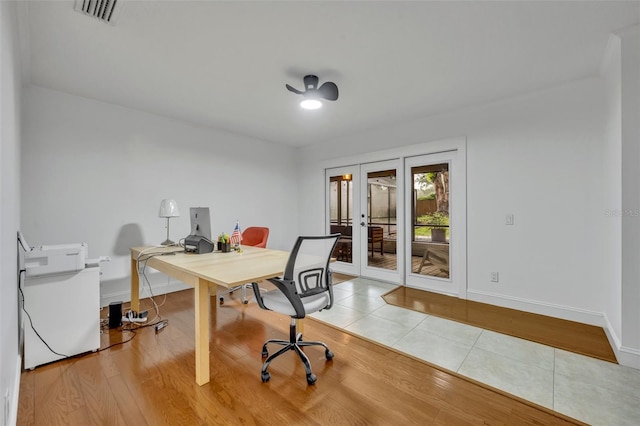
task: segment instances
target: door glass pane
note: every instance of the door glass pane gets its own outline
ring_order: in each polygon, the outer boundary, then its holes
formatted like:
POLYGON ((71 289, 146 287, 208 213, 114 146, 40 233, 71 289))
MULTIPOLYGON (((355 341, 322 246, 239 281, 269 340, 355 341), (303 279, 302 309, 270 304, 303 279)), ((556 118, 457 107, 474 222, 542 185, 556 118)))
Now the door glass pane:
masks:
POLYGON ((337 189, 338 185, 338 181, 330 181, 330 223, 332 224, 337 223, 338 217, 338 191, 337 189))
POLYGON ((352 175, 347 174, 343 175, 335 176, 330 177, 330 195, 329 200, 330 204, 329 208, 330 212, 330 232, 342 234, 337 243, 332 256, 338 260, 343 262, 352 263, 352 243, 353 203, 353 188, 352 175))
POLYGON ((368 225, 368 266, 392 270, 397 270, 396 241, 397 220, 396 209, 396 169, 367 173, 368 225))
POLYGON ((411 273, 444 278, 449 278, 450 271, 449 264, 450 252, 449 243, 450 239, 449 204, 449 163, 443 163, 411 167, 413 187, 412 192, 412 240, 411 248, 412 264, 411 273))

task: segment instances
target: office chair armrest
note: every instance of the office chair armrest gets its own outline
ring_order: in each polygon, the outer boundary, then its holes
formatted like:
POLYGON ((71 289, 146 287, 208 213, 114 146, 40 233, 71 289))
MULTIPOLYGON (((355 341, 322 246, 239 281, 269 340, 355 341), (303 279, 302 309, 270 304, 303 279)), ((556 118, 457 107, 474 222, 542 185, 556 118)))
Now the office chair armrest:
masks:
MULTIPOLYGON (((306 314, 305 310, 300 297, 297 292, 297 289, 294 281, 277 278, 268 279, 268 281, 275 285, 287 298, 293 307, 296 313, 296 318, 304 318, 306 314)), ((254 288, 254 292, 256 291, 254 288)))

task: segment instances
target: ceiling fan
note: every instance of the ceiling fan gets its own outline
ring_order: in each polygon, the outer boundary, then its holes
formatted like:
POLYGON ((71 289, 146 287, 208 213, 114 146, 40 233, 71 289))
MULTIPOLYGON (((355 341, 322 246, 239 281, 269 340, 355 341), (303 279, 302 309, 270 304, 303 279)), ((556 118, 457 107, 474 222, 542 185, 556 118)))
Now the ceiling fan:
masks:
POLYGON ((303 95, 304 99, 300 104, 302 108, 309 109, 316 109, 322 106, 321 99, 332 101, 338 100, 338 88, 336 84, 332 82, 325 82, 318 88, 318 77, 314 75, 306 75, 303 80, 304 81, 305 91, 301 91, 287 84, 285 86, 290 91, 297 94, 303 95))

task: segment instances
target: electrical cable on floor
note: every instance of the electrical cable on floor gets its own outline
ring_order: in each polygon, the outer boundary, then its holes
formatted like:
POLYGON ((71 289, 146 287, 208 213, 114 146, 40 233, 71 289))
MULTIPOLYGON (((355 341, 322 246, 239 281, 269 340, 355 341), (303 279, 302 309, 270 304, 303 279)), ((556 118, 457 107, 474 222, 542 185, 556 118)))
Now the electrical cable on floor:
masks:
MULTIPOLYGON (((157 319, 161 320, 162 319, 159 312, 159 307, 156 302, 155 299, 150 282, 146 274, 147 262, 151 257, 149 257, 144 260, 144 264, 142 272, 142 275, 144 279, 143 284, 143 292, 144 290, 144 283, 146 282, 150 296, 150 298, 154 306, 156 316, 151 320, 154 321, 157 319)), ((165 301, 166 299, 166 292, 165 294, 165 301)))
MULTIPOLYGON (((162 318, 159 313, 159 307, 164 305, 166 301, 166 291, 163 300, 159 306, 155 300, 155 296, 153 293, 150 281, 146 274, 147 264, 148 260, 156 256, 171 255, 180 251, 172 251, 168 252, 164 251, 159 251, 148 253, 147 252, 156 248, 170 247, 168 246, 153 246, 139 252, 136 258, 136 270, 138 274, 143 276, 144 279, 142 289, 144 291, 144 284, 147 284, 149 294, 155 310, 156 314, 152 321, 162 318), (140 265, 142 262, 142 270, 140 270, 140 265)), ((184 248, 183 239, 178 243, 173 246, 184 248)), ((167 277, 167 287, 170 283, 170 277, 167 277)))
MULTIPOLYGON (((159 307, 163 306, 167 299, 167 295, 165 291, 163 301, 158 305, 155 298, 149 278, 146 273, 148 260, 156 256, 169 255, 175 253, 175 251, 167 252, 163 251, 159 251, 148 253, 147 252, 152 249, 165 247, 167 246, 153 246, 140 252, 136 258, 136 272, 143 277, 142 291, 145 291, 145 285, 150 296, 149 298, 153 304, 155 313, 155 317, 147 324, 131 323, 128 328, 123 327, 122 330, 136 330, 140 328, 155 326, 157 332, 162 329, 168 324, 168 320, 162 318, 159 307), (139 267, 142 262, 142 269, 139 267), (141 258, 145 255, 144 259, 141 258)), ((167 277, 167 286, 170 282, 170 277, 167 277)), ((178 243, 176 246, 182 247, 182 244, 178 243)))

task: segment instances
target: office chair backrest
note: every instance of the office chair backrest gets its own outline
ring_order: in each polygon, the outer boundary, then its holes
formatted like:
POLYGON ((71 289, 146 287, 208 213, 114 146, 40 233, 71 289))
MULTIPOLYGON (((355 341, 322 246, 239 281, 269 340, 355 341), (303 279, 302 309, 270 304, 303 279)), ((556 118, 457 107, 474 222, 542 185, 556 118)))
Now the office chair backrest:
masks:
POLYGON ((301 298, 320 293, 329 290, 331 292, 329 266, 330 258, 340 234, 334 234, 326 236, 302 236, 298 237, 287 263, 284 275, 284 279, 294 281, 298 292, 301 298))
POLYGON ((262 248, 266 248, 267 241, 269 234, 269 228, 265 227, 248 227, 243 231, 242 236, 242 244, 244 245, 258 247, 262 248))

